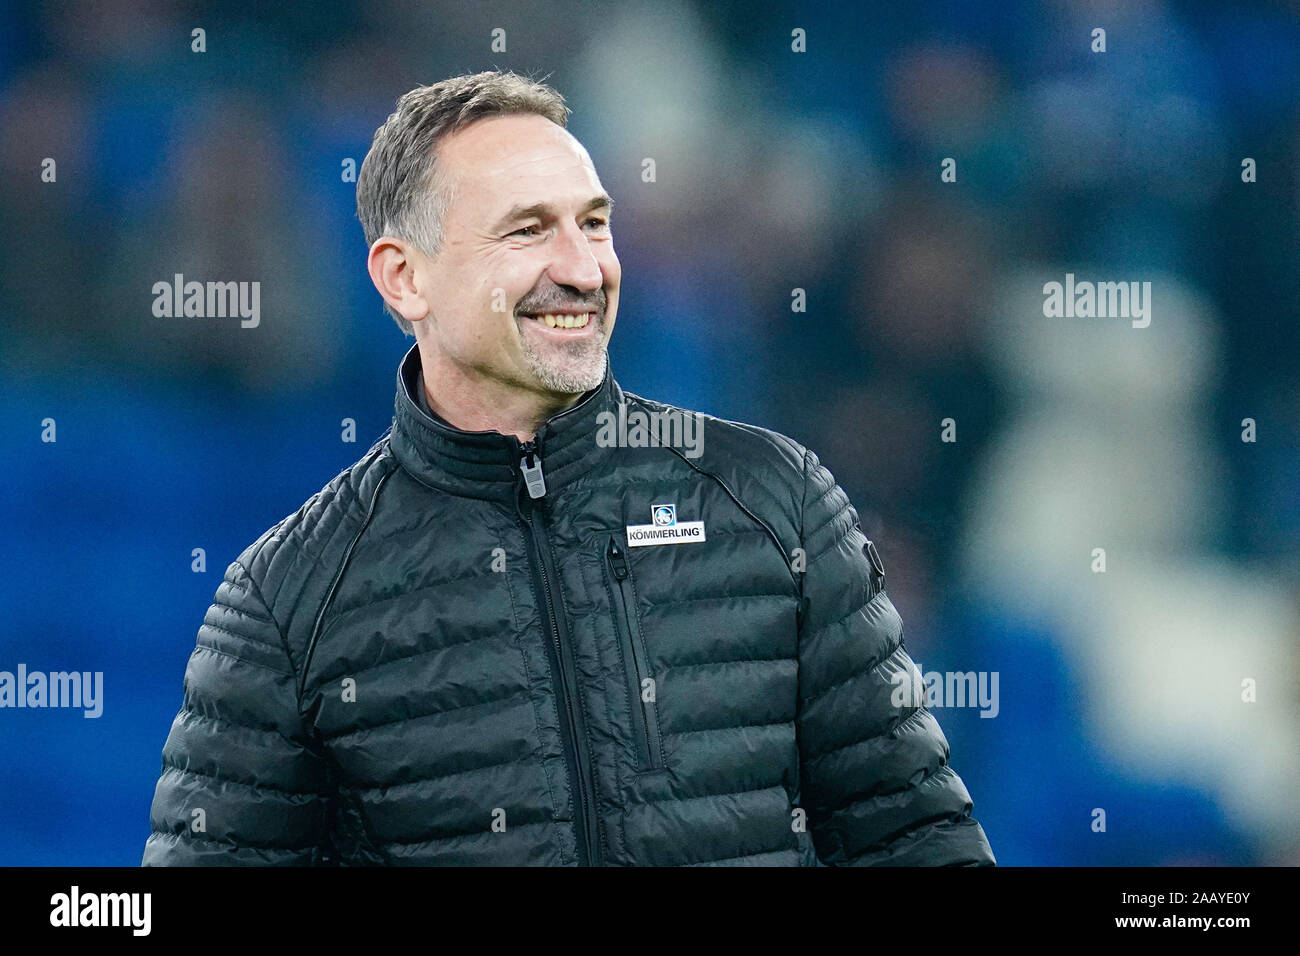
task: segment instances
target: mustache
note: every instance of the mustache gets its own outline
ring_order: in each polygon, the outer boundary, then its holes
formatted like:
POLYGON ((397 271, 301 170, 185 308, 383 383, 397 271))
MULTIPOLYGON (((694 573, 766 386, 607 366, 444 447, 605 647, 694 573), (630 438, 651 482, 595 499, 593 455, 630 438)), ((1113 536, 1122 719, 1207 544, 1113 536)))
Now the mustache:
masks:
POLYGON ((537 315, 562 311, 579 311, 603 313, 606 306, 606 297, 602 294, 591 301, 547 302, 536 305, 521 302, 516 309, 516 314, 524 314, 537 315))

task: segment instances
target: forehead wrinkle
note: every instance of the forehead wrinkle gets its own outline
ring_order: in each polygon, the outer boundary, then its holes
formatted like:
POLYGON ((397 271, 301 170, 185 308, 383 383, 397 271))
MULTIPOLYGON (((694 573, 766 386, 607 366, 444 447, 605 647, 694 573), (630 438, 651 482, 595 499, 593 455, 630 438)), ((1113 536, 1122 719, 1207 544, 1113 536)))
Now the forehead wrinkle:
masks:
MULTIPOLYGON (((445 166, 454 170, 458 196, 471 200, 470 204, 456 203, 458 218, 468 215, 482 222, 480 217, 470 212, 470 206, 491 206, 492 199, 504 194, 526 195, 543 191, 534 184, 526 185, 505 182, 512 179, 567 177, 583 181, 578 189, 591 189, 596 194, 582 212, 604 207, 612 212, 612 200, 605 194, 590 156, 582 144, 565 131, 555 140, 525 144, 523 155, 516 151, 520 145, 518 137, 506 137, 498 131, 484 130, 492 135, 481 137, 458 137, 446 145, 445 166), (476 162, 475 153, 486 154, 487 162, 476 162), (528 154, 532 150, 541 150, 540 154, 528 154)), ((499 229, 525 212, 535 215, 554 214, 554 208, 541 209, 549 204, 545 200, 525 203, 513 204, 510 216, 501 219, 493 229, 499 229)))

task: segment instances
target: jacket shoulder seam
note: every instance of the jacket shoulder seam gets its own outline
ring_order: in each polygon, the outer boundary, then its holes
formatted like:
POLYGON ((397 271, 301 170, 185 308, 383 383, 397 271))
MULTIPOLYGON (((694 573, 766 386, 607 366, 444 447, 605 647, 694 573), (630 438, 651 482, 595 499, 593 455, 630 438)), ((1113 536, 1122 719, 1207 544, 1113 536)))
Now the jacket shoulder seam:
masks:
POLYGON ((381 493, 387 482, 401 466, 395 460, 389 459, 393 464, 378 479, 363 517, 355 533, 349 537, 329 586, 318 608, 304 649, 301 672, 296 675, 297 679, 296 695, 298 712, 302 714, 302 704, 307 678, 318 637, 325 616, 348 566, 355 546, 370 525, 381 493))
MULTIPOLYGON (((258 584, 247 567, 237 559, 234 563, 243 573, 249 583, 249 590, 268 615, 269 621, 275 628, 280 644, 280 649, 284 654, 289 667, 289 676, 296 676, 284 631, 269 604, 265 599, 258 584)), ((253 556, 254 560, 266 546, 265 541, 253 556)), ((249 640, 254 644, 259 642, 249 640)))

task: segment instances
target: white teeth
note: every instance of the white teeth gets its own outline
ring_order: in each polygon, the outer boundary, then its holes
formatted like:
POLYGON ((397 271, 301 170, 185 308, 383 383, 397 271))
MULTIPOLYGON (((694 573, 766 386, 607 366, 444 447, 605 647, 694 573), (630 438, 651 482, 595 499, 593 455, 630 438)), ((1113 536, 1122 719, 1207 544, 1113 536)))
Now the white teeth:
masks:
POLYGON ((581 315, 561 314, 543 314, 536 317, 552 328, 584 328, 590 320, 590 312, 581 315))

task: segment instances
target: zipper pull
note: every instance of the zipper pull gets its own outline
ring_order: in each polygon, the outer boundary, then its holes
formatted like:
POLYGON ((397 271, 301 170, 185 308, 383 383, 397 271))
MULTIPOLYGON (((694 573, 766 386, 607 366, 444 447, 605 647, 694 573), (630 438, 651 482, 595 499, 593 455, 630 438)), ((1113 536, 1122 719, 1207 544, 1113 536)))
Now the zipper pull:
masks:
POLYGON ((544 497, 546 493, 545 481, 540 458, 535 441, 528 441, 521 444, 521 449, 524 453, 520 466, 530 498, 536 499, 544 497))
POLYGON ((628 577, 629 571, 625 554, 619 547, 615 538, 611 536, 607 555, 617 580, 622 581, 628 577))

